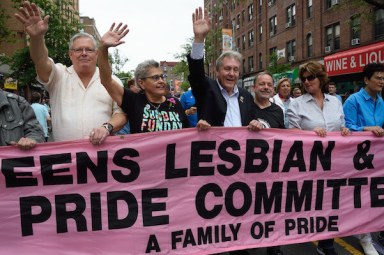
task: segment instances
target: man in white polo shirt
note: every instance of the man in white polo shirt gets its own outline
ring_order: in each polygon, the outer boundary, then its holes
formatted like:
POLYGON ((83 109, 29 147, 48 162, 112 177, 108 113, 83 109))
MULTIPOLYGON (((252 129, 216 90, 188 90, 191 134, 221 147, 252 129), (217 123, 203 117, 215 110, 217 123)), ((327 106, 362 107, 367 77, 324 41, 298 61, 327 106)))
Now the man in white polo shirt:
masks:
POLYGON ((71 38, 69 46, 69 56, 72 62, 72 66, 67 67, 59 63, 55 63, 49 57, 44 37, 48 29, 49 16, 45 16, 43 19, 37 6, 28 2, 24 2, 22 7, 19 12, 15 14, 16 18, 23 24, 27 33, 30 37, 30 54, 36 69, 38 81, 42 83, 50 94, 53 136, 54 141, 61 141, 85 138, 89 138, 93 145, 101 144, 112 132, 120 130, 123 125, 127 122, 126 116, 112 99, 100 82, 99 71, 96 66, 98 53, 96 40, 90 35, 86 33, 78 33, 71 38))

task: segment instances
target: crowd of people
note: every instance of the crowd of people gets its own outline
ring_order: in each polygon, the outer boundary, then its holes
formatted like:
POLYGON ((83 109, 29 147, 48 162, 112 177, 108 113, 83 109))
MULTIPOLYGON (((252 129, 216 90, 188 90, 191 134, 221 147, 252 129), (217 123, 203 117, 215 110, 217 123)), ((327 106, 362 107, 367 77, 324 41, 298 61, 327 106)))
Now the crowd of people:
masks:
MULTIPOLYGON (((365 87, 348 98, 344 103, 336 93, 336 84, 330 83, 323 65, 317 62, 309 62, 300 66, 299 75, 304 91, 292 87, 289 79, 285 78, 278 81, 275 89, 273 77, 269 72, 262 72, 257 75, 253 86, 254 96, 248 91, 237 86, 242 60, 241 54, 235 51, 225 51, 216 60, 216 80, 206 76, 204 70, 204 40, 212 28, 207 10, 198 7, 193 14, 193 25, 194 39, 191 51, 187 57, 190 74, 188 78, 192 88, 178 98, 167 94, 164 76, 158 62, 154 60, 146 60, 138 65, 134 74, 135 79, 129 82, 129 87, 125 88, 120 80, 113 75, 108 57, 108 49, 123 44, 122 40, 129 32, 127 25, 114 23, 102 37, 99 45, 91 35, 81 32, 71 38, 69 44, 69 57, 72 63, 70 67, 55 62, 49 57, 45 41, 45 35, 48 30, 49 16, 42 17, 38 6, 25 1, 16 16, 23 25, 30 39, 29 47, 31 56, 36 68, 37 79, 48 90, 50 101, 50 109, 44 106, 40 93, 32 93, 31 105, 23 98, 11 93, 0 90, 1 121, 9 127, 7 131, 1 133, 0 142, 2 146, 13 145, 25 150, 48 140, 48 126, 52 125, 53 142, 87 138, 94 145, 100 145, 113 133, 122 134, 153 132, 195 127, 199 130, 208 130, 211 126, 232 127, 246 127, 253 133, 266 128, 311 130, 315 135, 325 137, 330 132, 337 131, 346 138, 352 131, 369 131, 378 137, 384 137, 384 104, 381 94, 384 83, 384 64, 372 63, 366 65, 363 72, 365 87)), ((319 241, 317 252, 322 255, 337 255, 332 239, 319 241)), ((358 235, 366 255, 379 255, 372 244, 371 234, 358 235)), ((267 248, 267 255, 283 255, 282 247, 276 246, 267 248)), ((247 250, 230 252, 230 254, 248 254, 247 250)), ((384 231, 378 237, 380 243, 384 245, 384 231)))

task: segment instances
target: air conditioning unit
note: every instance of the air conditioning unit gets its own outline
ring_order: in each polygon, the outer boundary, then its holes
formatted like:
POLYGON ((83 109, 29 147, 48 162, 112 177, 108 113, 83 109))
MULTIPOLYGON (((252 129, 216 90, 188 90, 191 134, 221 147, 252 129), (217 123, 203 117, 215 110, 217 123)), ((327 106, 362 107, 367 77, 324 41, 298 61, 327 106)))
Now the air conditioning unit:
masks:
POLYGON ((287 22, 285 26, 285 28, 287 28, 291 27, 291 22, 287 22))
POLYGON ((254 70, 254 68, 252 66, 250 69, 250 72, 253 72, 254 70))
POLYGON ((240 49, 238 48, 235 49, 237 50, 235 51, 240 52, 240 49))
POLYGON ((272 1, 268 1, 268 7, 271 7, 272 5, 272 1))
POLYGON ((240 27, 240 25, 236 25, 236 29, 239 29, 240 27))
POLYGON ((351 41, 351 45, 356 45, 360 44, 360 39, 358 38, 353 39, 351 41))
POLYGON ((290 56, 288 60, 290 61, 288 62, 294 62, 295 61, 295 57, 294 56, 290 56))
POLYGON ((331 46, 327 46, 326 48, 325 46, 325 53, 330 53, 331 51, 331 46))
POLYGON ((249 18, 249 20, 252 20, 253 19, 253 15, 250 15, 249 18))
POLYGON ((223 16, 219 16, 219 21, 222 21, 223 20, 223 16))
POLYGON ((274 36, 274 32, 272 32, 274 31, 270 32, 270 37, 274 36))

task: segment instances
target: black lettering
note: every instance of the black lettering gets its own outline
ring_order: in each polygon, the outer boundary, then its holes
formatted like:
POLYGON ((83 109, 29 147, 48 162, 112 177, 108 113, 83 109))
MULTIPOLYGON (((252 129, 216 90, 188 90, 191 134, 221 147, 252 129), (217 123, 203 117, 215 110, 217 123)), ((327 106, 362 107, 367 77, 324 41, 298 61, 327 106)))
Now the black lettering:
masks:
POLYGON ((117 166, 119 166, 130 170, 130 174, 123 174, 122 170, 111 170, 112 175, 115 180, 121 183, 127 183, 135 181, 139 176, 140 172, 140 167, 138 163, 132 160, 124 158, 127 157, 127 156, 131 158, 140 156, 137 150, 130 148, 123 148, 115 152, 113 159, 113 163, 117 166))
POLYGON ((286 158, 286 160, 283 167, 282 172, 289 172, 291 168, 296 167, 299 169, 299 172, 304 172, 306 171, 306 167, 303 152, 303 142, 301 141, 294 141, 294 143, 291 147, 286 158))
POLYGON ((183 239, 179 236, 183 235, 183 231, 179 230, 180 231, 175 231, 171 233, 172 239, 172 250, 177 249, 177 243, 181 242, 182 240, 183 239))
POLYGON ((302 188, 300 193, 299 194, 298 187, 298 183, 295 181, 288 181, 287 184, 287 190, 290 192, 287 192, 286 207, 285 211, 288 212, 292 212, 293 203, 295 206, 295 212, 299 212, 302 211, 303 204, 305 203, 304 207, 304 211, 310 211, 311 207, 312 195, 313 181, 311 180, 304 180, 303 183, 302 188))
POLYGON ((87 169, 89 169, 97 182, 98 183, 106 183, 108 178, 107 176, 108 170, 107 166, 108 156, 107 151, 98 151, 97 154, 97 164, 94 164, 94 163, 86 152, 82 152, 76 153, 77 171, 77 180, 79 184, 84 184, 88 182, 87 177, 87 169))
POLYGON ((265 140, 257 139, 248 139, 246 142, 246 154, 244 172, 247 173, 261 173, 265 171, 268 166, 269 162, 267 155, 266 155, 269 149, 269 145, 265 140), (254 161, 259 159, 260 163, 258 165, 254 165, 254 161), (256 152, 255 152, 256 147, 260 151, 256 152))
MULTIPOLYGON (((138 215, 138 204, 136 199, 134 195, 127 191, 116 191, 112 192, 107 192, 108 214, 108 221, 109 229, 119 229, 128 228, 132 226, 136 222, 138 215), (124 218, 119 219, 118 210, 118 200, 125 202, 128 207, 128 215, 124 218)), ((122 204, 119 205, 122 206, 122 204)))
POLYGON ((166 150, 166 156, 165 175, 165 179, 170 179, 187 177, 188 173, 188 169, 186 168, 182 168, 176 169, 175 166, 175 160, 176 162, 175 156, 175 152, 176 144, 168 144, 166 150))
POLYGON ((272 209, 273 204, 275 205, 274 208, 274 213, 277 213, 281 212, 281 208, 283 193, 282 195, 283 186, 283 182, 279 182, 275 181, 277 182, 273 182, 270 194, 269 196, 267 186, 265 182, 257 182, 256 184, 255 205, 254 214, 261 214, 262 212, 262 207, 264 207, 264 212, 266 213, 270 213, 272 209))
POLYGON ((285 235, 288 236, 290 235, 290 231, 295 229, 296 227, 296 223, 294 219, 286 219, 285 222, 285 235))
POLYGON ((317 169, 317 158, 319 159, 324 171, 329 171, 331 168, 332 158, 331 160, 332 152, 333 148, 334 149, 335 145, 335 141, 328 141, 328 145, 324 153, 323 152, 323 143, 320 141, 315 141, 311 151, 310 158, 310 171, 316 171, 317 169))
POLYGON ((209 176, 214 175, 214 166, 199 167, 201 162, 212 163, 213 159, 213 155, 211 154, 201 154, 202 149, 203 150, 215 150, 216 146, 216 141, 195 141, 197 142, 192 142, 191 149, 191 162, 190 175, 193 176, 209 176))
MULTIPOLYGON (((225 205, 228 213, 232 216, 239 217, 237 216, 242 216, 247 213, 247 212, 251 206, 252 202, 252 194, 251 190, 247 184, 245 183, 239 182, 235 182, 229 186, 225 194, 225 205), (241 208, 236 208, 234 205, 235 199, 235 195, 236 191, 239 191, 243 196, 243 204, 239 207, 241 208)), ((237 195, 235 200, 239 200, 239 195, 237 195)))
POLYGON ((150 189, 148 190, 143 190, 142 193, 143 221, 143 225, 146 226, 151 226, 164 225, 169 224, 169 216, 165 215, 153 216, 153 212, 160 211, 165 211, 166 209, 166 204, 165 202, 159 203, 154 203, 151 199, 158 198, 167 198, 168 194, 168 189, 150 189))
POLYGON ((2 172, 5 178, 5 183, 7 188, 14 187, 37 186, 38 182, 36 178, 27 178, 33 176, 32 172, 25 172, 27 171, 19 172, 15 172, 15 168, 26 168, 35 166, 33 157, 22 157, 24 158, 2 159, 2 172))
POLYGON ((214 218, 221 212, 223 205, 214 205, 212 209, 210 210, 207 209, 206 201, 205 199, 208 194, 208 193, 212 193, 216 197, 222 197, 223 193, 220 187, 216 184, 212 183, 208 183, 200 188, 197 193, 196 195, 195 202, 195 206, 199 216, 205 219, 210 219, 214 218))
POLYGON ((198 236, 198 243, 199 245, 206 244, 211 244, 212 242, 212 226, 207 226, 206 228, 200 227, 199 226, 197 230, 198 236))
POLYGON ((384 196, 384 188, 379 188, 379 185, 383 185, 384 183, 384 178, 382 177, 373 177, 371 180, 370 190, 371 198, 371 207, 375 208, 376 207, 384 207, 384 198, 382 199, 379 198, 384 196))
POLYGON ((191 229, 186 229, 185 236, 183 244, 183 248, 185 248, 189 245, 196 246, 196 242, 195 240, 191 229))
POLYGON ((20 207, 20 214, 21 226, 22 236, 26 236, 33 235, 33 223, 41 223, 49 219, 52 213, 51 203, 46 197, 40 196, 31 196, 29 197, 22 197, 19 199, 20 207), (35 214, 32 213, 32 207, 39 207, 41 211, 39 213, 35 214))
POLYGON ((68 232, 67 220, 71 218, 76 222, 77 231, 82 232, 87 231, 87 224, 85 216, 83 214, 86 208, 86 203, 84 198, 79 194, 66 194, 64 195, 59 195, 55 196, 56 210, 56 215, 57 233, 64 233, 68 232), (67 210, 67 204, 75 204, 75 209, 71 211, 67 210))
POLYGON ((70 171, 69 167, 58 169, 53 170, 53 165, 58 164, 67 164, 72 163, 71 153, 63 153, 65 154, 45 155, 40 157, 41 168, 41 172, 44 185, 54 185, 73 184, 73 175, 64 175, 61 173, 69 173, 70 171))
POLYGON ((161 252, 161 251, 158 241, 156 237, 157 236, 153 234, 151 235, 150 235, 147 245, 145 254, 146 253, 151 253, 153 251, 157 252, 161 252))
POLYGON ((282 144, 282 140, 275 140, 274 143, 272 158, 272 164, 271 171, 274 172, 279 172, 280 164, 280 157, 282 144))
POLYGON ((319 210, 321 211, 323 207, 324 188, 324 180, 317 180, 316 192, 315 209, 315 210, 319 210))
POLYGON ((328 231, 332 231, 336 232, 339 231, 338 226, 338 216, 329 216, 328 231))
POLYGON ((92 227, 92 231, 95 231, 102 230, 102 217, 101 202, 101 198, 100 193, 91 193, 90 195, 91 207, 91 211, 92 227))
POLYGON ((219 173, 224 176, 228 176, 236 174, 239 170, 241 166, 241 161, 240 157, 233 153, 228 152, 226 148, 230 148, 234 151, 239 151, 240 147, 239 143, 235 140, 224 140, 220 145, 218 149, 218 154, 220 158, 224 161, 231 163, 232 163, 232 167, 228 168, 225 164, 218 164, 217 167, 219 173))
POLYGON ((368 185, 368 178, 352 178, 348 179, 348 186, 354 186, 354 208, 361 208, 361 191, 362 185, 368 185))
POLYGON ((339 209, 340 193, 340 187, 342 186, 346 186, 347 184, 347 180, 345 179, 330 179, 332 180, 327 180, 327 187, 331 187, 333 188, 332 197, 332 209, 339 209))

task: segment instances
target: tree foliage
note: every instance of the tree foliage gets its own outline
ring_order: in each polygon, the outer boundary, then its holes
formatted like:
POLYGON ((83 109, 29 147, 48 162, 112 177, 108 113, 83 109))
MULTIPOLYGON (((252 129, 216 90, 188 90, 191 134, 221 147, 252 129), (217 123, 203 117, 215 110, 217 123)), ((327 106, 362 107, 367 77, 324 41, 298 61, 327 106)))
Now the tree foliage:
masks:
POLYGON ((181 52, 174 55, 174 57, 178 60, 179 60, 177 64, 174 66, 173 71, 174 74, 182 77, 183 81, 181 85, 181 89, 184 91, 188 90, 190 86, 188 81, 189 69, 187 61, 187 56, 190 52, 192 47, 193 38, 189 38, 186 44, 182 45, 182 50, 181 52))
MULTIPOLYGON (((45 36, 45 42, 48 49, 49 55, 55 62, 70 66, 71 64, 68 53, 68 44, 71 37, 80 30, 81 26, 76 16, 78 13, 73 12, 71 7, 73 2, 64 0, 57 1, 45 0, 35 0, 34 3, 40 8, 43 16, 48 15, 50 16, 49 23, 49 28, 45 36)), ((6 63, 10 65, 12 72, 10 76, 19 80, 19 84, 22 86, 36 82, 35 78, 36 76, 34 65, 30 57, 28 47, 15 52, 12 56, 6 59, 6 63)), ((16 9, 21 5, 22 1, 18 0, 12 0, 16 9)))
POLYGON ((9 15, 5 12, 5 8, 3 7, 1 3, 0 4, 0 43, 7 41, 10 39, 10 35, 12 34, 11 30, 6 26, 6 22, 9 18, 9 15))
POLYGON ((268 65, 267 71, 273 74, 281 73, 292 70, 290 64, 279 64, 278 61, 278 57, 276 52, 274 52, 270 55, 269 62, 269 67, 268 65))

